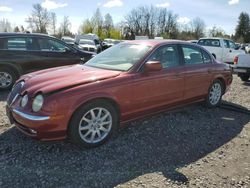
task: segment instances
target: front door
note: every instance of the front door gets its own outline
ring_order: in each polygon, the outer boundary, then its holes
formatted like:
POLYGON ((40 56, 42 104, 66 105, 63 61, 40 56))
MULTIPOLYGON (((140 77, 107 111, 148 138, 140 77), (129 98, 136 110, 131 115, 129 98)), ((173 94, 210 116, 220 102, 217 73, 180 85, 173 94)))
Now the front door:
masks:
POLYGON ((129 111, 135 114, 149 110, 155 109, 177 103, 183 100, 184 90, 184 67, 180 64, 180 60, 177 45, 164 45, 166 46, 159 47, 150 57, 147 61, 159 61, 162 65, 163 69, 161 71, 149 72, 144 72, 143 70, 135 75, 134 82, 131 87, 131 92, 133 92, 133 103, 136 108, 129 111))

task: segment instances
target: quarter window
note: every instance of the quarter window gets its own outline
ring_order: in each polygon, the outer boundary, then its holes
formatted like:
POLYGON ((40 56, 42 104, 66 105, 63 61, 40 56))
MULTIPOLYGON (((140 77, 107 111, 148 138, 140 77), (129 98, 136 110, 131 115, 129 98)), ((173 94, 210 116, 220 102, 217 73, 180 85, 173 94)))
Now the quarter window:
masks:
POLYGON ((208 53, 203 50, 202 49, 203 59, 204 63, 211 63, 212 61, 211 57, 208 53))
POLYGON ((177 46, 175 45, 167 45, 162 47, 161 47, 156 50, 151 56, 149 59, 151 61, 160 61, 161 65, 162 63, 163 68, 166 68, 179 66, 179 60, 177 46))

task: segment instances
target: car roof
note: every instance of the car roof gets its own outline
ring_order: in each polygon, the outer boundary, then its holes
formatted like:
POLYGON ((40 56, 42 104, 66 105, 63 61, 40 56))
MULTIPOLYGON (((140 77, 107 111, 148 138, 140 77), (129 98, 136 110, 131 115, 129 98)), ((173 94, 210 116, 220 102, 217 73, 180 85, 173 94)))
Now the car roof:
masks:
POLYGON ((125 41, 125 43, 137 44, 141 44, 149 46, 156 46, 164 44, 174 44, 172 43, 177 44, 175 43, 184 44, 190 44, 188 45, 192 44, 189 42, 178 40, 162 39, 158 40, 156 39, 150 39, 146 40, 137 40, 125 41))
POLYGON ((46 34, 36 33, 0 33, 0 37, 15 36, 38 36, 42 37, 40 36, 46 37, 50 37, 55 38, 52 36, 50 36, 46 34))
POLYGON ((198 40, 211 39, 215 39, 220 40, 218 39, 227 40, 233 41, 231 39, 218 37, 203 37, 205 38, 201 38, 198 40))

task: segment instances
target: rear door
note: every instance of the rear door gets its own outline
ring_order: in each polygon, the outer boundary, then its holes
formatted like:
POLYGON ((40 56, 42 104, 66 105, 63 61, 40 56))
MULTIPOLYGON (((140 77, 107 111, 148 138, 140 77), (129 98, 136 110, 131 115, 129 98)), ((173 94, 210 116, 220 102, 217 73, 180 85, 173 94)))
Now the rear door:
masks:
POLYGON ((28 52, 33 44, 33 42, 32 38, 23 36, 10 36, 1 39, 0 52, 1 59, 0 61, 4 63, 11 63, 16 65, 16 66, 20 67, 23 73, 27 73, 33 71, 34 69, 33 62, 34 64, 35 59, 33 55, 28 52))
POLYGON ((57 40, 50 38, 42 37, 40 38, 36 38, 37 42, 39 46, 39 51, 38 51, 34 53, 39 54, 39 55, 41 59, 39 67, 42 69, 55 67, 67 65, 76 64, 81 62, 81 57, 72 49, 67 46, 63 43, 62 43, 57 40))
POLYGON ((209 54, 203 50, 197 47, 183 44, 181 47, 183 54, 185 66, 185 88, 184 99, 189 100, 187 99, 199 98, 205 96, 208 92, 212 79, 213 69, 212 60, 209 54))

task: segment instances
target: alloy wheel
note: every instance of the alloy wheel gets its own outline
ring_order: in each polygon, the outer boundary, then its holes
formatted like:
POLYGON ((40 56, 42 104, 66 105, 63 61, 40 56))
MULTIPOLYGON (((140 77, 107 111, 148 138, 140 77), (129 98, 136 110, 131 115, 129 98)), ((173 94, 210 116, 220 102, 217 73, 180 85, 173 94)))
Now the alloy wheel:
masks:
POLYGON ((214 106, 218 104, 220 101, 222 93, 222 88, 220 83, 216 82, 217 83, 214 83, 210 90, 209 96, 209 100, 212 106, 213 104, 214 106))
POLYGON ((90 110, 85 113, 81 119, 79 125, 79 132, 81 139, 85 141, 86 143, 93 144, 100 142, 106 138, 110 132, 112 127, 112 116, 110 112, 106 109, 102 107, 98 107, 90 110))
POLYGON ((12 83, 13 79, 11 75, 12 74, 10 74, 7 72, 0 72, 0 88, 5 88, 9 87, 12 83))

